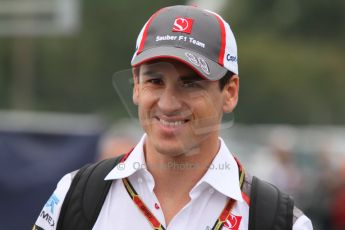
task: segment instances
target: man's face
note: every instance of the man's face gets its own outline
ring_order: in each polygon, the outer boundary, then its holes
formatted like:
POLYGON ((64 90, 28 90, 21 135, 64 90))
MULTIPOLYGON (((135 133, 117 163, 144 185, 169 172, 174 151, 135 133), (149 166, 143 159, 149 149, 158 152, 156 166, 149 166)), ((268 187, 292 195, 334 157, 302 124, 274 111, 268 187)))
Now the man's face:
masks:
POLYGON ((187 66, 179 62, 170 60, 161 60, 140 65, 139 76, 134 75, 135 81, 133 99, 134 103, 138 105, 139 116, 140 122, 147 135, 146 147, 164 155, 175 156, 191 153, 198 153, 202 147, 213 143, 218 140, 219 128, 223 112, 231 112, 236 105, 238 88, 234 93, 236 94, 236 102, 229 100, 231 91, 227 85, 224 90, 220 90, 218 81, 210 81, 202 79, 197 73, 187 66))

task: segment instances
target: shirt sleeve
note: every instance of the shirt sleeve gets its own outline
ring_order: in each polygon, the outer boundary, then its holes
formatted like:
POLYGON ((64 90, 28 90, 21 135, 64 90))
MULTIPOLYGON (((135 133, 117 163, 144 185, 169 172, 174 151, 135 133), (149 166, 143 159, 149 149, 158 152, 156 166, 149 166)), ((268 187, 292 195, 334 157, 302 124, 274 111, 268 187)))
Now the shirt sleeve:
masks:
POLYGON ((60 212, 63 202, 67 193, 69 189, 73 178, 71 172, 63 177, 62 177, 60 181, 59 181, 55 190, 46 203, 40 213, 33 227, 33 230, 56 230, 56 227, 60 212))
POLYGON ((299 217, 296 221, 293 226, 293 230, 313 230, 312 222, 311 221, 307 216, 303 215, 299 217))

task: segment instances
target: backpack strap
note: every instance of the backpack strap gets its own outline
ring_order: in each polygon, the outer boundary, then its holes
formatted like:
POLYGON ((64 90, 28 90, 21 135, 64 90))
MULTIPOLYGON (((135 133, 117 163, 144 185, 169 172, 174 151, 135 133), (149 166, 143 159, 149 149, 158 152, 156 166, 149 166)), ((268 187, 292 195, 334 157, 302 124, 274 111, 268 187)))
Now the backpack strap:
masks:
POLYGON ((123 155, 115 158, 107 159, 97 163, 85 165, 77 172, 67 193, 62 206, 56 230, 67 230, 71 229, 76 230, 91 230, 96 221, 112 183, 112 180, 106 181, 104 179, 109 172, 118 164, 123 157, 123 155))
POLYGON ((281 192, 278 188, 273 185, 263 181, 254 176, 252 180, 252 184, 250 196, 249 223, 249 230, 292 230, 294 201, 291 197, 281 192))

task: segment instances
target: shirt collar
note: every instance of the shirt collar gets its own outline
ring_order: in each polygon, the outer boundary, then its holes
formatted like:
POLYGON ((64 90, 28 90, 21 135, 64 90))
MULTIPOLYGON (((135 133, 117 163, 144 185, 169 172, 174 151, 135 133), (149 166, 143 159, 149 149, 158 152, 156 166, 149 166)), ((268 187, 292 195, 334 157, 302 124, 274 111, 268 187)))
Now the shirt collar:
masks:
MULTIPOLYGON (((205 183, 211 186, 219 192, 238 201, 243 201, 239 180, 238 166, 236 161, 224 142, 222 138, 219 138, 220 142, 220 147, 218 152, 211 165, 204 176, 202 178, 194 187, 190 193, 190 197, 195 197, 197 193, 199 193, 202 188, 205 188, 205 183)), ((146 171, 146 164, 144 156, 144 144, 146 136, 145 133, 139 142, 125 161, 114 168, 113 168, 105 178, 105 180, 109 180, 120 179, 131 176, 133 174, 138 170, 142 170, 146 171)))
POLYGON ((139 142, 132 151, 124 162, 119 163, 118 165, 111 170, 105 178, 105 180, 112 180, 125 178, 130 176, 136 172, 137 171, 142 169, 146 170, 146 165, 143 152, 144 147, 144 143, 146 136, 146 134, 144 134, 139 142))
POLYGON ((209 185, 219 192, 238 201, 243 201, 239 180, 238 164, 224 142, 222 138, 219 138, 220 142, 220 146, 219 150, 217 154, 206 173, 192 190, 190 193, 190 197, 196 197, 198 193, 206 187, 205 184, 209 185))

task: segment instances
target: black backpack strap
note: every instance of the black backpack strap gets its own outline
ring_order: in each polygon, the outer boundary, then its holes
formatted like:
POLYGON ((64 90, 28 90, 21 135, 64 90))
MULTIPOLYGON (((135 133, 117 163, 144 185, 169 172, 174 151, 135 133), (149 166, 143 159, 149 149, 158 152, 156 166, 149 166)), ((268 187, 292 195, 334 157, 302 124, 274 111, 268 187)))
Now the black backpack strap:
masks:
POLYGON ((109 159, 93 164, 86 165, 79 170, 75 176, 63 202, 56 230, 91 230, 96 221, 112 183, 112 180, 105 181, 104 179, 109 172, 119 163, 123 156, 123 155, 116 158, 109 159))
POLYGON ((253 177, 252 182, 250 197, 249 222, 249 230, 292 230, 293 216, 294 201, 291 197, 283 193, 277 188, 275 186, 261 180, 256 177, 253 177))

